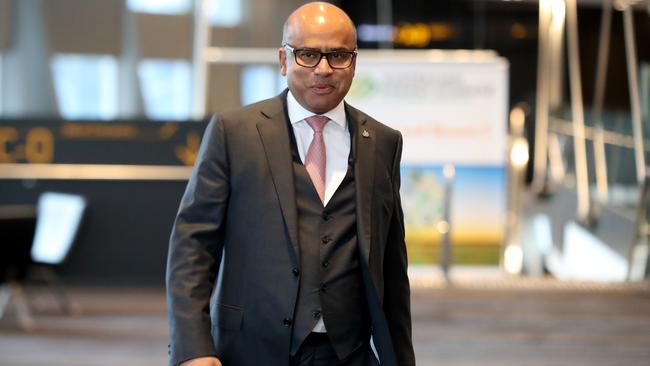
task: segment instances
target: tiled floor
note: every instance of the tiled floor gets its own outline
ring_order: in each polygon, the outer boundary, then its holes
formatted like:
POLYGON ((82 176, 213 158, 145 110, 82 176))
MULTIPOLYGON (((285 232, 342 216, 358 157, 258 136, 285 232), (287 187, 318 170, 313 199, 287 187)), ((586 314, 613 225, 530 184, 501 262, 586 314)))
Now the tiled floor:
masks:
MULTIPOLYGON (((453 366, 468 365, 522 366, 535 365, 650 366, 650 287, 646 285, 600 285, 580 283, 560 283, 550 280, 505 279, 485 274, 473 278, 457 276, 453 286, 447 287, 440 279, 428 280, 414 278, 415 288, 412 295, 413 331, 417 359, 420 366, 439 365, 453 366)), ((166 319, 163 289, 73 288, 70 293, 79 309, 73 316, 65 316, 52 310, 55 306, 48 293, 32 288, 28 293, 37 324, 35 330, 28 332, 20 331, 12 310, 0 322, 0 366, 42 366, 166 365, 166 319)))

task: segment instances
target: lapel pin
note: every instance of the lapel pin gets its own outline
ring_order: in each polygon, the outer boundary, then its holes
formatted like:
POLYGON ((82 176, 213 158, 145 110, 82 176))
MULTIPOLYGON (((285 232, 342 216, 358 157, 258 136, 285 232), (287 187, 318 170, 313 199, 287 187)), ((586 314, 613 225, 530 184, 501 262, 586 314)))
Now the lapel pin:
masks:
POLYGON ((368 131, 364 129, 362 133, 362 135, 364 138, 368 138, 370 135, 368 131))

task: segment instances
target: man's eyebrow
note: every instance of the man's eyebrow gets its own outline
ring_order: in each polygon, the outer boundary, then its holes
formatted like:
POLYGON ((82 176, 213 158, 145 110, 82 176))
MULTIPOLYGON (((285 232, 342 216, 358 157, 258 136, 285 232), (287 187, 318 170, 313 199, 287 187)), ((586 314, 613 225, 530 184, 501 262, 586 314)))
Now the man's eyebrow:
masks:
POLYGON ((295 48, 298 50, 305 50, 323 52, 332 52, 341 51, 348 52, 352 52, 355 51, 344 47, 340 47, 332 48, 324 50, 318 48, 308 47, 304 47, 300 48, 295 48))

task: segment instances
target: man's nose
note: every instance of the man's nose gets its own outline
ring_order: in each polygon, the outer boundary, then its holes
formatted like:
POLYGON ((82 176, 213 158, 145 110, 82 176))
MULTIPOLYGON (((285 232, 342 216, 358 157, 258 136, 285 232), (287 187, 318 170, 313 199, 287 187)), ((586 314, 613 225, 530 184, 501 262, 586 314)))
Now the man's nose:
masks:
POLYGON ((329 64, 327 57, 321 57, 321 58, 314 71, 318 74, 330 74, 334 71, 333 70, 329 64))

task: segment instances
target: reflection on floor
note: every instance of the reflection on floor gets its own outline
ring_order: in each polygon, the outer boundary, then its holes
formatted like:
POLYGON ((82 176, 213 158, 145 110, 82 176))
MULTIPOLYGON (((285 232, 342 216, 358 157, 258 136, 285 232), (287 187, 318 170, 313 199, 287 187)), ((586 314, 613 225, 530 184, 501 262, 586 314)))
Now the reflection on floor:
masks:
MULTIPOLYGON (((536 365, 586 365, 647 366, 650 359, 650 288, 647 283, 639 285, 600 285, 584 283, 561 283, 551 280, 506 279, 484 274, 473 277, 456 276, 451 287, 439 279, 427 280, 414 275, 412 301, 414 343, 419 366, 440 365, 452 366, 469 365, 521 366, 536 365)), ((164 294, 162 289, 120 288, 71 288, 70 294, 77 307, 76 314, 66 316, 49 309, 57 308, 46 291, 30 287, 28 295, 36 321, 36 329, 28 333, 19 329, 12 310, 0 321, 0 366, 41 366, 165 365, 167 361, 167 331, 164 294)))

